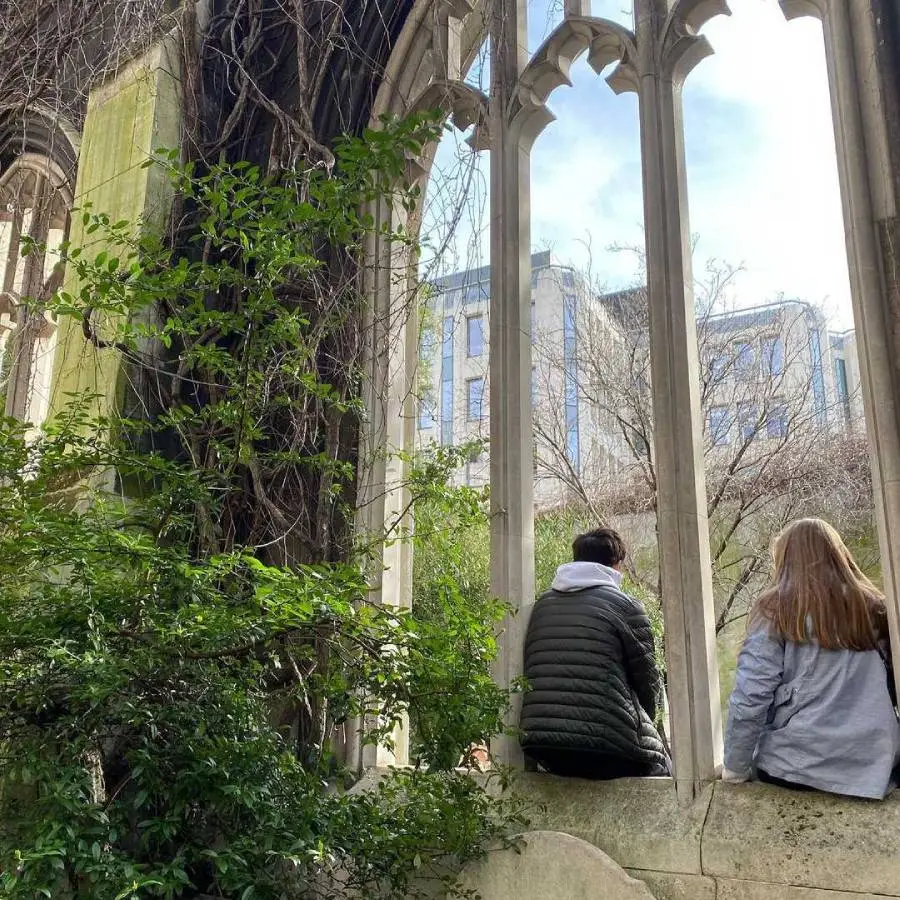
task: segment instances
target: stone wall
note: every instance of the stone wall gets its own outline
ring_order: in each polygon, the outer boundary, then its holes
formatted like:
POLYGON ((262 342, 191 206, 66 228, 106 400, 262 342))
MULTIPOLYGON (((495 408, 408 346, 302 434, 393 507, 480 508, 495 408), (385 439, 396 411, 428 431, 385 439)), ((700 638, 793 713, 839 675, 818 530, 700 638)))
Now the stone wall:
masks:
MULTIPOLYGON (((168 176, 160 167, 144 165, 157 149, 181 147, 181 95, 179 38, 173 34, 124 67, 114 78, 95 88, 90 97, 82 139, 70 239, 73 246, 84 248, 86 254, 96 254, 106 246, 88 235, 80 209, 89 204, 94 213, 107 213, 112 221, 127 220, 139 228, 161 229, 166 223, 174 192, 168 176)), ((56 355, 51 404, 51 415, 64 408, 72 394, 88 391, 102 397, 101 408, 108 412, 121 400, 122 389, 119 354, 91 346, 85 341, 80 325, 69 318, 61 323, 56 355)), ((65 290, 77 295, 81 285, 71 269, 66 276, 65 290)))
MULTIPOLYGON (((853 800, 823 794, 794 792, 762 784, 711 785, 692 804, 678 800, 671 779, 626 779, 610 782, 583 781, 533 773, 517 773, 511 790, 528 803, 529 825, 517 850, 496 850, 461 873, 463 886, 485 900, 774 900, 874 900, 900 897, 900 790, 883 802, 853 800)), ((353 788, 353 792, 373 789, 383 773, 374 769, 353 788)))
POLYGON ((524 834, 525 847, 512 865, 530 870, 558 873, 553 891, 540 893, 537 878, 530 879, 534 892, 518 883, 514 893, 497 888, 496 871, 510 867, 510 851, 499 852, 463 874, 469 886, 481 892, 483 900, 559 900, 648 896, 644 891, 621 881, 625 873, 645 885, 658 900, 873 900, 877 897, 900 897, 900 792, 883 803, 845 799, 816 793, 791 792, 761 784, 711 786, 692 804, 680 803, 669 779, 640 779, 609 782, 589 782, 528 773, 518 776, 514 790, 529 801, 533 842, 524 834), (585 894, 578 886, 588 877, 585 868, 594 873, 595 893, 585 894), (618 865, 613 875, 604 856, 618 865), (595 857, 582 844, 603 852, 595 857))

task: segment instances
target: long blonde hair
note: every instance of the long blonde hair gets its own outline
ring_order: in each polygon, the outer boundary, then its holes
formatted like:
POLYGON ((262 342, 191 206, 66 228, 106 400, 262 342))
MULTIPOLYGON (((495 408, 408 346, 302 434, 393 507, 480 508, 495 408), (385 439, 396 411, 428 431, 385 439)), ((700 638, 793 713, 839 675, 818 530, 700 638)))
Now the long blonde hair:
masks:
POLYGON ((793 521, 776 539, 773 550, 775 567, 773 583, 759 598, 753 611, 752 620, 765 620, 782 638, 798 643, 807 643, 814 640, 825 649, 866 651, 876 649, 887 636, 887 618, 884 597, 859 567, 836 530, 824 520, 810 518, 793 521))

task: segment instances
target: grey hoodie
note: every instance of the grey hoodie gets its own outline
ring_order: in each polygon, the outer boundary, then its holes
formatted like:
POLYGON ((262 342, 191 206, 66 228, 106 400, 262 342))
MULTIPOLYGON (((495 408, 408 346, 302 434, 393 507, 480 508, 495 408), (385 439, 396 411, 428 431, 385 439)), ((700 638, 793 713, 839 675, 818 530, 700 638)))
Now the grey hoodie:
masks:
POLYGON ((557 571, 550 589, 564 593, 582 590, 589 587, 607 585, 620 589, 623 574, 610 567, 597 563, 580 561, 562 564, 557 571))

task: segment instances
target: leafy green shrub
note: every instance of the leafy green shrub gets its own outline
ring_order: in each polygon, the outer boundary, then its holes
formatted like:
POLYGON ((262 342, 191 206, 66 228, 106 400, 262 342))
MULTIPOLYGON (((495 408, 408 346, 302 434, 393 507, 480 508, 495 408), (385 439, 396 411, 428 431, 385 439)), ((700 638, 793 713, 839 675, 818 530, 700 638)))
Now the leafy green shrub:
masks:
POLYGON ((491 664, 496 652, 495 632, 509 607, 491 597, 490 588, 488 523, 485 492, 467 487, 452 487, 449 480, 452 472, 472 449, 433 447, 421 457, 413 485, 442 485, 421 493, 422 500, 416 508, 412 615, 424 634, 430 635, 427 671, 420 673, 417 685, 434 684, 434 697, 441 696, 441 703, 411 703, 412 757, 447 769, 462 761, 469 762, 472 749, 503 729, 504 694, 492 680, 491 664), (482 710, 482 717, 472 716, 473 709, 482 710))
MULTIPOLYGON (((130 420, 112 413, 87 391, 74 395, 38 436, 13 419, 0 424, 0 886, 3 897, 108 900, 210 896, 239 899, 332 896, 358 888, 366 896, 401 897, 427 861, 448 856, 463 862, 506 833, 509 812, 472 781, 448 769, 465 747, 498 727, 508 698, 483 678, 493 650, 493 606, 464 609, 459 588, 449 582, 432 595, 427 619, 369 603, 363 561, 317 542, 311 495, 350 516, 353 466, 322 438, 328 423, 352 423, 359 414, 359 371, 334 369, 331 336, 358 319, 362 302, 351 287, 322 296, 323 246, 354 259, 371 224, 358 211, 376 196, 414 205, 415 192, 394 188, 409 153, 436 136, 429 120, 387 124, 384 131, 340 143, 336 176, 317 168, 272 179, 250 166, 220 167, 202 175, 171 165, 181 204, 198 224, 186 248, 173 252, 152 234, 85 209, 82 224, 102 247, 66 247, 62 253, 79 288, 58 294, 50 306, 62 322, 71 320, 97 353, 119 354, 156 404, 151 414, 130 420), (343 793, 332 742, 353 716, 380 722, 369 738, 384 737, 408 708, 419 723, 419 757, 431 769, 389 776, 374 794, 343 793), (443 731, 439 715, 453 707, 443 731)), ((416 474, 424 494, 431 490, 428 471, 416 474)))

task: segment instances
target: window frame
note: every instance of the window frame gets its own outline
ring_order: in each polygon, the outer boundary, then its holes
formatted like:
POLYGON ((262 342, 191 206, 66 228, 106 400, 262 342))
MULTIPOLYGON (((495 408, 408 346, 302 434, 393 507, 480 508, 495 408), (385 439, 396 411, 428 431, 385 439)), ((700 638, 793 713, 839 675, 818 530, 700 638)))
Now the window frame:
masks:
POLYGON ((713 447, 722 447, 730 445, 731 441, 730 435, 732 422, 731 411, 730 406, 725 404, 718 404, 710 407, 707 414, 707 425, 709 437, 713 447), (721 413, 722 417, 718 427, 714 427, 715 415, 721 413), (720 429, 724 426, 724 432, 720 429))
POLYGON ((483 357, 485 344, 484 337, 484 315, 481 313, 475 313, 470 315, 466 316, 466 343, 467 357, 471 359, 483 357), (478 343, 478 353, 473 352, 473 335, 472 326, 477 322, 478 343))
POLYGON ((485 376, 478 376, 466 379, 466 421, 470 423, 483 421, 484 417, 485 376), (474 405, 473 389, 476 385, 480 385, 480 393, 477 398, 477 415, 473 415, 473 409, 474 405))

